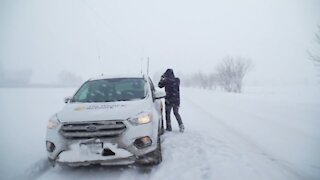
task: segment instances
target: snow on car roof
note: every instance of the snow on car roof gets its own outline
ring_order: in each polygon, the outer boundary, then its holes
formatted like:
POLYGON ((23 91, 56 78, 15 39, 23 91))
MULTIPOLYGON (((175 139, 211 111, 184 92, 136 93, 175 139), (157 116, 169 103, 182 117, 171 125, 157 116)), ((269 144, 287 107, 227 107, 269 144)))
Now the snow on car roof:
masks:
POLYGON ((101 74, 101 75, 94 77, 90 78, 89 81, 95 80, 106 79, 121 78, 145 78, 145 80, 147 76, 148 77, 147 75, 143 74, 119 74, 107 75, 101 74))

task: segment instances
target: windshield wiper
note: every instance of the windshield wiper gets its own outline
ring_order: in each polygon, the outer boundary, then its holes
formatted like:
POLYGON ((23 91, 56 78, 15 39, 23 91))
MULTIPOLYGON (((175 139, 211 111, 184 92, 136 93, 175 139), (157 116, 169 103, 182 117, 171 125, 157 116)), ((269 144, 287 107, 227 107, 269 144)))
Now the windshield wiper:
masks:
POLYGON ((118 100, 104 100, 106 101, 102 101, 105 102, 114 102, 118 100))
POLYGON ((114 100, 117 101, 129 101, 133 99, 116 99, 118 100, 114 100))

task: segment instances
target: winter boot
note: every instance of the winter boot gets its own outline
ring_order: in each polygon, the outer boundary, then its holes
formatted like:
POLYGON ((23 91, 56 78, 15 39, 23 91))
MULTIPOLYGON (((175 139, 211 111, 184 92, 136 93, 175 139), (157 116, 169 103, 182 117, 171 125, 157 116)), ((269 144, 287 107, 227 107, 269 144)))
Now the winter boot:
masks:
POLYGON ((181 134, 182 133, 183 133, 185 129, 183 124, 180 124, 179 126, 181 134))
POLYGON ((167 125, 166 130, 167 131, 172 131, 172 129, 171 125, 167 125))

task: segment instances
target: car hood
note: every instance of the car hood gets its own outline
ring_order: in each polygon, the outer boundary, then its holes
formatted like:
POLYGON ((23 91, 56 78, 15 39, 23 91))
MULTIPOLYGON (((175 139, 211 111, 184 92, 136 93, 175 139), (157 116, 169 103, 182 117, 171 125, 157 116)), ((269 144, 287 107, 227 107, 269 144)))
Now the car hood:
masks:
POLYGON ((147 111, 151 109, 150 104, 146 99, 142 100, 117 102, 95 103, 69 103, 57 114, 59 121, 64 122, 92 121, 103 120, 124 120, 133 117, 137 116, 139 113, 147 111))

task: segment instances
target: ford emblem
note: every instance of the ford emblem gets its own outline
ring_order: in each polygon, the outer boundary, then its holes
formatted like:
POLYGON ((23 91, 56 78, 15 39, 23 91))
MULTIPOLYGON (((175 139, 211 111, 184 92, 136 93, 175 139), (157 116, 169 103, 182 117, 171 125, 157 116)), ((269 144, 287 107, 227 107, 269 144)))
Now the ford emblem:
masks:
POLYGON ((97 126, 93 125, 90 125, 85 127, 87 131, 97 131, 98 127, 97 129, 97 126))

